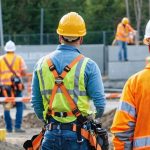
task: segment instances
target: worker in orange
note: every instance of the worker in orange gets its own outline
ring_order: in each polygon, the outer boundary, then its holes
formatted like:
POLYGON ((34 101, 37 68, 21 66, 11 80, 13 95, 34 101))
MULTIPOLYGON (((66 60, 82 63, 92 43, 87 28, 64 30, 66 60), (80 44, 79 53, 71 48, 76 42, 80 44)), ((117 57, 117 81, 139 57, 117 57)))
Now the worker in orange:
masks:
MULTIPOLYGON (((123 89, 122 95, 120 101, 119 106, 116 112, 111 129, 111 131, 114 135, 113 141, 114 147, 115 150, 149 150, 150 148, 150 95, 150 64, 148 63, 144 69, 137 73, 131 76, 127 81, 123 89)), ((144 43, 150 47, 150 20, 147 24, 145 32, 144 43)))
MULTIPOLYGON (((26 74, 26 71, 27 67, 22 57, 16 54, 15 53, 16 47, 14 42, 10 40, 10 41, 7 42, 4 48, 6 52, 6 54, 2 55, 0 58, 0 82, 3 90, 6 91, 3 95, 3 97, 22 97, 23 83, 22 85, 21 76, 22 76, 26 74)), ((24 132, 24 131, 21 127, 22 122, 23 110, 24 107, 22 102, 15 102, 16 110, 15 130, 15 132, 24 132)), ((8 104, 4 104, 4 118, 7 131, 8 132, 12 132, 13 130, 12 121, 10 113, 10 110, 11 106, 9 105, 7 105, 12 103, 8 103, 8 104)))
POLYGON ((127 50, 127 44, 129 41, 131 34, 131 33, 135 34, 136 32, 131 26, 129 23, 129 19, 126 17, 125 16, 119 24, 118 24, 116 33, 115 40, 119 46, 118 60, 121 61, 128 61, 127 50))

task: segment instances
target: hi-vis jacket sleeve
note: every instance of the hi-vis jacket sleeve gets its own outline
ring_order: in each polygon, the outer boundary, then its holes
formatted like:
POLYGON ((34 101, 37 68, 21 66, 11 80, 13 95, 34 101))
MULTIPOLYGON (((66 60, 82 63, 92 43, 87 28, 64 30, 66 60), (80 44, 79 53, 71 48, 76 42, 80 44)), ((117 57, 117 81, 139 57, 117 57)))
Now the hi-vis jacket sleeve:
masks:
POLYGON ((135 31, 131 25, 129 24, 127 24, 127 29, 128 27, 129 32, 134 32, 135 31))
POLYGON ((126 83, 124 87, 122 95, 120 101, 119 106, 116 112, 111 129, 111 131, 114 135, 113 141, 114 147, 115 150, 132 150, 133 137, 136 120, 136 112, 134 100, 133 84, 134 84, 132 80, 130 78, 126 83))

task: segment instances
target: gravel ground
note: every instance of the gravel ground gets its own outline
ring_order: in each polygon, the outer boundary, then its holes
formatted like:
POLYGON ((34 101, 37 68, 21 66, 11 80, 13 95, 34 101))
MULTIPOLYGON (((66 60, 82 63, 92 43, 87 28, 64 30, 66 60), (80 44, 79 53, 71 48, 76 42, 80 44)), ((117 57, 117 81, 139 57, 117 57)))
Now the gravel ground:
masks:
MULTIPOLYGON (((23 122, 23 128, 27 130, 26 131, 25 133, 14 133, 16 132, 11 133, 7 133, 6 138, 6 142, 0 142, 0 150, 23 150, 23 148, 22 146, 25 140, 31 139, 32 136, 39 133, 41 129, 42 123, 38 120, 34 114, 35 113, 29 113, 28 115, 24 117, 23 122)), ((107 129, 109 131, 115 111, 115 109, 105 114, 102 118, 102 123, 103 127, 107 129)), ((4 126, 4 124, 3 117, 0 117, 0 128, 3 128, 4 126)), ((112 146, 111 142, 112 136, 110 132, 109 132, 110 150, 112 150, 112 146)))
MULTIPOLYGON (((22 146, 25 141, 31 139, 32 136, 39 133, 43 124, 39 121, 33 112, 33 110, 29 107, 27 106, 28 110, 27 108, 24 112, 24 115, 22 127, 27 131, 24 133, 14 133, 16 132, 11 133, 7 133, 6 136, 6 142, 0 142, 0 150, 24 150, 22 146)), ((101 120, 102 122, 102 126, 105 128, 109 131, 110 127, 111 126, 115 111, 115 109, 117 106, 118 101, 113 101, 109 100, 111 101, 107 101, 107 107, 105 111, 105 113, 101 120)), ((2 114, 2 110, 0 107, 0 128, 4 128, 5 126, 2 114)), ((110 150, 114 149, 112 147, 111 140, 112 142, 112 136, 110 132, 109 132, 110 150)), ((15 114, 15 109, 10 111, 12 111, 12 118, 14 118, 15 114)))

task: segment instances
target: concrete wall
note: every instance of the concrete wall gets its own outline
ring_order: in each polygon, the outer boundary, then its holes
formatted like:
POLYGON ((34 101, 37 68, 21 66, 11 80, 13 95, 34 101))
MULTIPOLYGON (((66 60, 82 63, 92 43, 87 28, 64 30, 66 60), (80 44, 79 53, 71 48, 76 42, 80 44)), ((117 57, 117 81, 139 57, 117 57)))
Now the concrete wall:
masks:
POLYGON ((118 59, 118 53, 119 47, 117 46, 109 46, 108 49, 108 78, 111 80, 124 80, 128 79, 128 77, 144 68, 145 64, 145 58, 149 55, 148 51, 148 47, 146 46, 128 46, 128 62, 119 62, 118 59))
MULTIPOLYGON (((17 48, 16 53, 20 54, 25 60, 28 67, 28 71, 31 72, 32 72, 35 64, 38 60, 38 59, 47 54, 50 52, 54 51, 56 49, 57 45, 45 45, 39 46, 41 45, 29 46, 19 46, 18 44, 17 48)), ((86 56, 90 58, 96 62, 101 70, 102 74, 104 73, 104 66, 103 51, 103 47, 105 46, 101 45, 97 44, 98 45, 83 45, 80 47, 81 53, 82 53, 86 56)))

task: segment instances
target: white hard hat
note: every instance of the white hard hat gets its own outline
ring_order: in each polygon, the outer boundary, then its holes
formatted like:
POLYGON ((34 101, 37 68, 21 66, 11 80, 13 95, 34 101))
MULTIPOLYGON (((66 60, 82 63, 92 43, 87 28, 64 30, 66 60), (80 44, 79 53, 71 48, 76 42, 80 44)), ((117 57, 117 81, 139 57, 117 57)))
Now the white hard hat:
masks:
POLYGON ((150 20, 149 20, 146 26, 145 31, 144 39, 149 38, 150 38, 150 20))
POLYGON ((5 45, 5 47, 4 48, 6 52, 14 52, 16 49, 15 43, 13 41, 9 40, 5 45))

